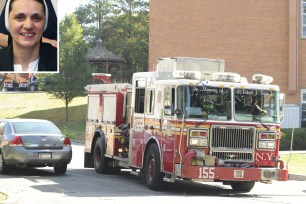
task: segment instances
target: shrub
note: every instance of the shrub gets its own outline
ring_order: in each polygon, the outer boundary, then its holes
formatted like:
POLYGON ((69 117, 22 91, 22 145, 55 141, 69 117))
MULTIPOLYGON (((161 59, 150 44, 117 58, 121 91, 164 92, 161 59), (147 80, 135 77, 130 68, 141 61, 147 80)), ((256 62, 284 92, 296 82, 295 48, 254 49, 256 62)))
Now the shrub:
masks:
MULTIPOLYGON (((306 150, 306 128, 295 128, 294 131, 292 147, 292 150, 306 150)), ((282 133, 282 138, 280 144, 280 150, 282 151, 286 150, 290 150, 291 140, 292 134, 292 130, 294 130, 290 128, 287 129, 281 129, 282 133)))

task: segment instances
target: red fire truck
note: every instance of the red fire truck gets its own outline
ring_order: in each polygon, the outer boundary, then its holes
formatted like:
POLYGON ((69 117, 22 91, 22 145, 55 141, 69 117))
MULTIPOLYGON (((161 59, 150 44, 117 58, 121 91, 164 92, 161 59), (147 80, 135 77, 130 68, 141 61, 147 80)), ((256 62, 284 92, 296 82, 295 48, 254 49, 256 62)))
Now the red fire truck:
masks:
POLYGON ((135 73, 131 84, 96 84, 87 86, 88 96, 88 106, 86 127, 84 167, 95 168, 96 173, 104 173, 117 172, 124 168, 130 169, 132 174, 141 175, 150 189, 159 189, 164 182, 174 182, 178 179, 207 182, 222 182, 226 185, 231 185, 233 190, 246 192, 251 190, 257 182, 271 183, 271 180, 288 181, 288 170, 284 169, 284 164, 279 155, 279 147, 281 136, 280 127, 284 98, 277 85, 271 85, 272 77, 258 74, 252 77, 253 83, 248 83, 246 79, 235 73, 224 72, 224 60, 218 59, 192 58, 175 57, 177 58, 159 58, 155 72, 147 72, 135 73))

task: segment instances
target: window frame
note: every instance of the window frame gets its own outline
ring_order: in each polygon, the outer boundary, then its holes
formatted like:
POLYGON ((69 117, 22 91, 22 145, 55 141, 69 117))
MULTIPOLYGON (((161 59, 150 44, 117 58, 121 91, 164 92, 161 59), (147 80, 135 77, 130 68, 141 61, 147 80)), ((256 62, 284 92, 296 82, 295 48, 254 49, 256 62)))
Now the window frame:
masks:
POLYGON ((306 0, 301 0, 301 37, 302 39, 306 39, 306 0), (304 19, 305 17, 305 21, 304 23, 304 19), (304 8, 305 5, 305 10, 304 8))
POLYGON ((164 116, 167 117, 172 117, 174 116, 175 102, 175 88, 171 86, 165 86, 163 92, 164 90, 163 108, 164 106, 164 116), (168 109, 168 111, 171 106, 171 112, 169 115, 166 110, 168 109), (169 95, 166 95, 167 94, 169 95))
POLYGON ((139 114, 144 114, 145 112, 145 105, 146 89, 145 91, 146 85, 146 80, 144 79, 137 79, 136 82, 135 92, 135 96, 134 113, 139 114))
POLYGON ((303 105, 304 105, 306 106, 306 97, 305 100, 304 101, 303 96, 305 93, 305 98, 306 96, 306 89, 301 89, 301 101, 300 105, 301 109, 299 110, 301 110, 300 115, 301 113, 300 117, 301 121, 301 127, 305 126, 303 124, 305 123, 306 125, 306 119, 303 119, 303 112, 305 111, 306 113, 306 109, 304 110, 303 109, 303 105))
POLYGON ((154 114, 155 98, 155 89, 151 88, 149 88, 146 93, 146 114, 148 115, 152 115, 154 114))

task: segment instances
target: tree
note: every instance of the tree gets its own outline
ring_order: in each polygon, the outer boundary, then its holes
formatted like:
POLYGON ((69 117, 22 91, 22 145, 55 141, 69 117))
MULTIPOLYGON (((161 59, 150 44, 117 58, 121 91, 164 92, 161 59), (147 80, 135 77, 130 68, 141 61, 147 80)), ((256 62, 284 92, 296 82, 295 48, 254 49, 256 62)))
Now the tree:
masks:
POLYGON ((113 52, 122 56, 125 60, 126 69, 124 74, 127 78, 131 78, 134 72, 145 71, 147 70, 148 62, 148 31, 149 19, 148 3, 140 0, 116 0, 116 7, 114 7, 114 11, 117 15, 111 18, 105 22, 104 29, 102 34, 105 44, 105 46, 113 52))
POLYGON ((2 89, 4 84, 5 78, 6 80, 7 73, 3 73, 5 74, 0 74, 0 92, 2 89))
POLYGON ((83 30, 79 24, 78 25, 77 19, 75 14, 70 14, 72 15, 66 16, 64 20, 60 22, 60 59, 59 64, 60 74, 50 74, 46 75, 47 81, 51 81, 53 85, 44 87, 47 92, 53 94, 57 98, 61 99, 65 103, 66 111, 66 121, 68 121, 68 105, 75 97, 80 96, 85 94, 84 88, 90 80, 92 71, 86 59, 86 55, 88 51, 87 46, 83 38, 83 30))
POLYGON ((84 35, 87 41, 91 42, 95 42, 96 40, 97 39, 102 37, 96 37, 99 36, 103 28, 103 25, 106 20, 111 12, 112 5, 110 0, 89 0, 89 3, 86 5, 82 5, 77 8, 75 13, 76 13, 79 24, 81 25, 84 30, 84 35))
POLYGON ((81 24, 85 31, 86 38, 90 45, 94 45, 97 39, 102 39, 104 47, 115 54, 124 58, 125 64, 123 76, 127 79, 131 79, 133 73, 139 71, 146 71, 148 63, 148 24, 149 13, 147 0, 90 0, 89 4, 78 8, 75 13, 78 17, 78 22, 81 24), (99 9, 93 9, 95 8, 101 8, 99 9))

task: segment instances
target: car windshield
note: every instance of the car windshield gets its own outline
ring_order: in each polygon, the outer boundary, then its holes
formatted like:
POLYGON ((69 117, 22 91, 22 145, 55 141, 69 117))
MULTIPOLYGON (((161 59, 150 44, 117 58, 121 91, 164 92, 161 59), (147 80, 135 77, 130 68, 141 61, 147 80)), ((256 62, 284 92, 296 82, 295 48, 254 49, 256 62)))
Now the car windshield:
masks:
POLYGON ((200 86, 179 86, 177 89, 177 108, 181 110, 184 114, 186 118, 199 118, 217 120, 231 120, 231 91, 229 88, 200 86))
POLYGON ((49 134, 59 134, 60 132, 54 124, 50 122, 37 122, 21 121, 23 122, 17 121, 19 122, 12 122, 14 133, 25 134, 42 134, 40 133, 49 134))
POLYGON ((235 104, 235 115, 234 113, 235 120, 240 121, 248 122, 253 121, 266 122, 270 122, 279 123, 280 121, 279 97, 279 92, 270 90, 266 90, 244 89, 237 88, 234 90, 235 104))

